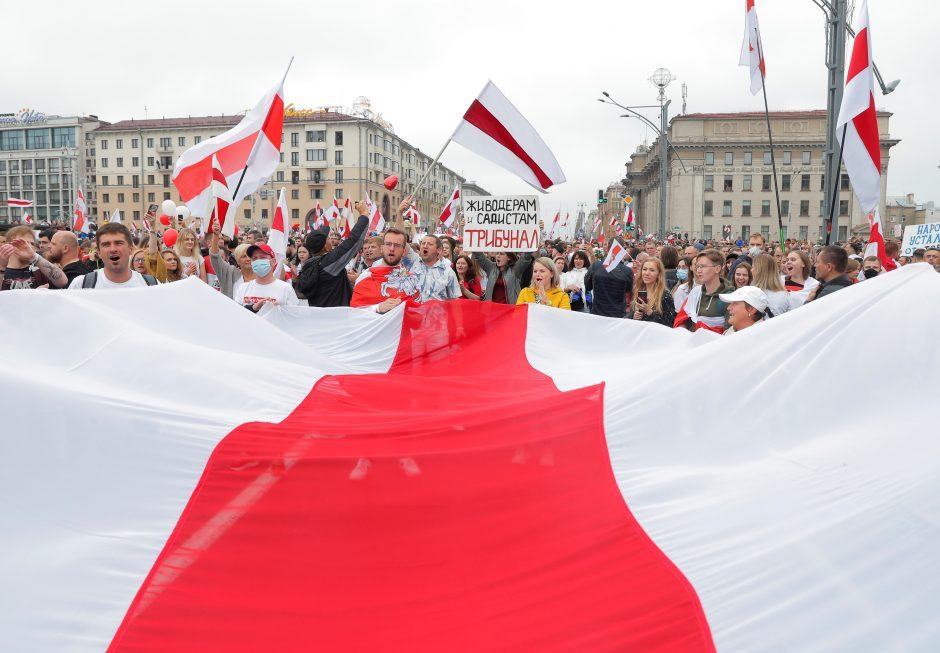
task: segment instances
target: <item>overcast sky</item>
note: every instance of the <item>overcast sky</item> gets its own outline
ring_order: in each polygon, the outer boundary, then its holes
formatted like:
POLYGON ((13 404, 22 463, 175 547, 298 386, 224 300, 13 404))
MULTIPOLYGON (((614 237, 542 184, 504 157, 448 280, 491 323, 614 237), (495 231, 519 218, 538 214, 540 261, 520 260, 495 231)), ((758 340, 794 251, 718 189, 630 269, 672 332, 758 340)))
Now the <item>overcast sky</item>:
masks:
MULTIPOLYGON (((4 83, 0 88, 0 113, 28 107, 54 115, 95 114, 108 121, 149 117, 234 113, 250 107, 281 75, 291 55, 296 57, 285 87, 286 100, 302 107, 351 104, 357 95, 367 96, 402 138, 434 156, 487 79, 492 79, 544 137, 570 180, 543 198, 543 210, 577 210, 578 202, 594 203, 597 189, 624 175, 623 163, 648 133, 639 121, 618 118, 620 111, 595 101, 603 89, 626 105, 655 104, 657 90, 646 80, 657 67, 668 67, 678 78, 668 89, 675 113, 681 109, 680 83, 689 84, 688 112, 761 110, 762 100, 749 94, 746 70, 737 66, 744 26, 743 0, 677 0, 654 2, 583 0, 573 4, 478 0, 472 3, 373 0, 290 3, 164 1, 154 5, 89 0, 78 4, 15 2, 4 9, 4 83)), ((902 78, 897 92, 876 98, 877 106, 893 112, 890 135, 903 141, 892 150, 888 176, 888 194, 915 193, 918 201, 940 200, 940 130, 937 126, 940 9, 927 2, 911 0, 870 0, 874 57, 886 80, 902 78)), ((771 110, 825 109, 824 16, 811 0, 757 0, 768 69, 767 85, 771 110)), ((494 193, 525 193, 530 186, 457 145, 451 145, 441 161, 494 193)))

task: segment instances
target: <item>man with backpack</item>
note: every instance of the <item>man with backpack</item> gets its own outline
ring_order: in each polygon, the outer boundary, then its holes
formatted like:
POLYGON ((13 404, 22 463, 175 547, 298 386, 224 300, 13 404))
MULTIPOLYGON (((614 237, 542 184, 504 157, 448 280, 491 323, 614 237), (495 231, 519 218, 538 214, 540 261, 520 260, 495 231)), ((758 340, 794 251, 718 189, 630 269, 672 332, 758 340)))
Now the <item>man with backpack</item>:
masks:
POLYGON ((346 272, 346 267, 362 246, 369 222, 369 206, 363 201, 355 204, 360 216, 347 239, 334 247, 329 237, 330 229, 326 226, 307 234, 305 241, 305 246, 311 257, 304 263, 295 287, 312 307, 326 307, 349 306, 352 295, 352 287, 346 272))
POLYGON ((152 275, 143 275, 130 269, 129 262, 133 247, 131 233, 127 227, 117 222, 112 222, 99 227, 95 236, 98 254, 103 263, 103 268, 74 278, 69 285, 68 289, 83 288, 108 289, 153 286, 159 284, 152 275))

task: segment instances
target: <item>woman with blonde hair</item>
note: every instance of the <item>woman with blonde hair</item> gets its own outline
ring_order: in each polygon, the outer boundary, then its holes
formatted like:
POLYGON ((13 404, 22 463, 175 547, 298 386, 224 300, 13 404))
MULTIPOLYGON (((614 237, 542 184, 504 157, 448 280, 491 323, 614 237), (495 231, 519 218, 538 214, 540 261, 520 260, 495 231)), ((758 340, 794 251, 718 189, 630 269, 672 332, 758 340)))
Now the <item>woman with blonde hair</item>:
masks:
POLYGON ((647 258, 642 264, 634 283, 631 305, 634 320, 654 322, 672 328, 676 317, 675 307, 672 294, 667 290, 665 267, 659 258, 647 258))
POLYGON ((161 254, 166 270, 166 283, 182 280, 185 276, 183 273, 183 266, 180 258, 176 251, 168 248, 164 250, 161 254))
POLYGON ((753 258, 752 271, 753 278, 751 285, 764 291, 768 301, 768 317, 778 316, 792 309, 790 295, 786 290, 782 278, 781 272, 774 257, 768 254, 759 254, 753 258))
POLYGON ((198 237, 193 229, 185 227, 179 230, 177 240, 173 248, 180 259, 184 276, 198 276, 203 282, 208 283, 206 270, 201 252, 198 245, 198 237))
POLYGON ((552 259, 547 257, 541 257, 533 260, 532 281, 530 286, 522 289, 519 293, 516 304, 535 303, 570 310, 570 303, 568 294, 561 289, 559 283, 559 275, 552 259))
POLYGON ((213 229, 208 238, 210 261, 219 281, 221 292, 229 298, 233 298, 239 296, 238 290, 245 284, 255 279, 255 275, 251 267, 251 260, 246 253, 251 244, 245 243, 240 244, 233 249, 232 256, 237 265, 230 264, 223 256, 219 241, 221 237, 221 228, 214 221, 213 229))

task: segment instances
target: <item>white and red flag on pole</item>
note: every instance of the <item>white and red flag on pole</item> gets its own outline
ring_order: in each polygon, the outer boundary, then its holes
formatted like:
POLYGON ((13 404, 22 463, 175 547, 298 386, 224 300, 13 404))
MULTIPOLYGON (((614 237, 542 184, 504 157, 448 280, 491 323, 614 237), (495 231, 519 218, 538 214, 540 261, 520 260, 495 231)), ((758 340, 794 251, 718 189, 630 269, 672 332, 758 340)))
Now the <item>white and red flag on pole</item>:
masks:
POLYGON ((881 147, 874 98, 874 79, 872 59, 872 46, 867 4, 867 0, 862 0, 856 27, 856 35, 848 68, 842 102, 837 123, 837 135, 843 147, 843 161, 862 212, 870 213, 879 207, 881 195, 881 147))
POLYGON ((324 218, 332 230, 335 221, 339 219, 341 212, 337 199, 334 197, 333 201, 324 212, 324 218))
POLYGON ((24 224, 32 224, 33 222, 32 218, 31 217, 28 212, 24 210, 24 212, 21 221, 24 224))
POLYGON ((384 217, 379 210, 378 206, 373 203, 371 199, 367 199, 370 210, 369 219, 369 224, 368 228, 369 232, 380 233, 384 231, 386 223, 384 217))
POLYGON ((597 232, 601 225, 601 221, 599 217, 595 217, 594 220, 593 225, 592 234, 597 232))
POLYGON ((411 202, 409 206, 405 210, 403 217, 409 221, 417 227, 420 223, 421 219, 421 216, 414 202, 411 202))
POLYGON ((634 224, 635 218, 633 207, 633 200, 631 196, 626 196, 625 201, 624 222, 628 227, 634 224))
POLYGON ((348 238, 354 225, 352 218, 352 215, 350 199, 346 197, 341 212, 341 216, 343 220, 343 237, 348 238))
POLYGON ((619 241, 614 240, 603 263, 603 267, 609 272, 616 268, 625 258, 627 254, 627 250, 621 245, 619 241))
POLYGON ((212 178, 210 184, 210 196, 207 210, 209 221, 209 229, 211 233, 213 221, 217 221, 222 229, 222 233, 231 239, 234 235, 234 214, 231 226, 226 230, 226 220, 232 200, 231 193, 217 157, 214 153, 212 159, 212 178))
POLYGON ((313 229, 318 229, 322 227, 327 224, 324 216, 324 212, 318 199, 315 208, 315 216, 313 224, 313 229))
MULTIPOLYGON (((176 162, 172 179, 182 199, 195 217, 206 217, 209 213, 212 180, 213 156, 217 157, 229 188, 234 189, 230 208, 235 209, 243 198, 257 191, 271 176, 279 164, 284 108, 282 79, 279 85, 269 90, 235 127, 217 136, 202 142, 185 151, 176 162)), ((233 237, 234 219, 231 225, 223 228, 223 234, 233 237)))
POLYGON ((484 88, 466 112, 451 139, 479 155, 513 173, 541 192, 545 192, 554 185, 564 183, 566 179, 555 157, 541 137, 526 119, 492 82, 488 81, 484 88))
POLYGON ((751 93, 755 95, 760 92, 763 86, 763 79, 766 74, 765 61, 763 57, 763 45, 761 41, 755 4, 754 0, 745 0, 745 34, 739 61, 739 65, 749 67, 751 93))
POLYGON ((32 207, 34 201, 20 198, 11 197, 6 200, 7 205, 11 207, 32 207))
POLYGON ((459 184, 454 190, 449 200, 443 208, 438 220, 446 227, 451 227, 455 220, 461 201, 459 184))
POLYGON ((560 220, 560 209, 554 217, 548 231, 548 238, 554 238, 556 234, 556 230, 559 224, 560 220))
POLYGON ((73 231, 80 233, 89 234, 89 229, 88 221, 86 216, 87 208, 84 195, 80 186, 78 186, 74 210, 74 218, 72 226, 73 231))
POLYGON ((282 186, 279 193, 278 200, 272 219, 267 242, 271 248, 275 255, 276 267, 275 278, 281 278, 281 274, 285 261, 288 241, 287 234, 287 207, 285 190, 282 186))
POLYGON ((886 252, 885 245, 884 228, 879 209, 875 208, 873 211, 869 212, 868 217, 870 228, 870 233, 868 243, 863 257, 876 256, 881 260, 883 271, 893 271, 899 266, 886 252))

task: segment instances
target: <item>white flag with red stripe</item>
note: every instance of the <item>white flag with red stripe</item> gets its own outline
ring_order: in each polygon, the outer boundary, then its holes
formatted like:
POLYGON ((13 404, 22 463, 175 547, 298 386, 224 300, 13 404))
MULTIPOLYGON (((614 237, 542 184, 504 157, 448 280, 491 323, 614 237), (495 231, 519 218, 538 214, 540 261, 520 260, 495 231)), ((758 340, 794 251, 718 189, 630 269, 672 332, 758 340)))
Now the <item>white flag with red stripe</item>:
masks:
POLYGON ((21 221, 24 224, 32 224, 33 222, 32 218, 31 217, 28 212, 24 210, 24 212, 21 221))
POLYGON ((635 220, 635 216, 633 206, 633 200, 632 196, 627 196, 624 201, 625 203, 624 217, 624 221, 627 226, 632 226, 635 220))
POLYGON ((74 232, 89 234, 89 227, 87 217, 86 219, 87 208, 84 195, 80 185, 77 190, 76 199, 74 209, 74 218, 72 228, 74 232))
POLYGON ((282 187, 279 192, 278 202, 273 215, 269 232, 267 243, 271 248, 275 255, 276 266, 275 273, 275 278, 280 279, 285 263, 288 240, 287 235, 287 206, 285 189, 282 187))
POLYGON ((459 184, 454 190, 449 200, 445 205, 439 217, 439 221, 446 227, 451 227, 453 224, 460 206, 461 199, 460 196, 460 188, 459 184))
POLYGON ((615 240, 611 245, 607 255, 603 262, 603 267, 609 272, 616 268, 625 258, 627 254, 627 250, 619 243, 621 242, 615 240))
POLYGON ((763 79, 766 74, 765 61, 763 57, 763 45, 761 41, 755 4, 754 0, 745 0, 745 33, 740 56, 739 65, 749 67, 750 77, 750 89, 753 95, 759 93, 763 86, 763 79))
POLYGON ((597 233, 597 232, 601 225, 601 221, 599 217, 595 217, 593 224, 592 234, 597 233))
POLYGON ((409 221, 417 227, 420 226, 421 216, 414 202, 411 202, 409 206, 406 209, 403 215, 404 218, 409 221))
POLYGON ((318 229, 326 225, 327 225, 324 215, 324 212, 318 199, 314 210, 315 216, 313 223, 313 228, 318 229))
POLYGON ((344 224, 343 233, 343 238, 348 238, 354 225, 352 215, 350 199, 346 197, 341 212, 341 216, 344 224))
POLYGON ((33 201, 25 199, 13 197, 11 197, 6 200, 7 205, 11 207, 29 207, 33 206, 33 201))
POLYGON ((479 155, 515 174, 538 190, 544 192, 556 184, 564 183, 566 179, 554 155, 540 136, 526 119, 492 82, 488 81, 485 87, 466 112, 451 139, 479 155))
POLYGON ((211 191, 213 156, 217 157, 229 188, 233 189, 232 210, 236 209, 242 199, 255 192, 269 179, 279 164, 284 109, 283 80, 280 84, 266 93, 261 99, 234 128, 194 146, 184 152, 176 162, 172 179, 183 201, 189 208, 194 217, 205 217, 209 215, 211 191), (244 177, 238 186, 244 170, 244 177))
POLYGON ((872 65, 872 47, 867 0, 862 0, 856 27, 856 35, 848 68, 845 87, 837 124, 837 135, 843 146, 843 161, 850 178, 851 184, 863 212, 870 213, 879 207, 881 194, 881 147, 874 98, 874 77, 872 65))
POLYGON ((548 238, 555 238, 558 227, 560 220, 560 211, 558 211, 554 217, 548 231, 548 238))
POLYGON ((331 227, 331 229, 335 221, 339 219, 341 212, 337 199, 334 197, 332 204, 328 206, 324 213, 324 218, 331 227))
POLYGON ((370 210, 368 231, 371 232, 379 233, 383 232, 386 226, 386 222, 377 205, 373 203, 371 199, 367 199, 370 210))
POLYGON ((231 221, 227 221, 232 200, 231 192, 227 185, 227 181, 216 155, 212 155, 212 179, 210 183, 210 200, 208 209, 209 223, 209 228, 211 232, 213 222, 218 222, 221 227, 221 233, 228 238, 234 238, 235 224, 234 213, 231 221))
POLYGON ((884 229, 879 210, 876 208, 868 214, 870 229, 869 240, 864 255, 866 257, 873 256, 877 256, 882 264, 882 268, 886 271, 892 271, 897 268, 897 264, 886 252, 885 246, 884 229))

